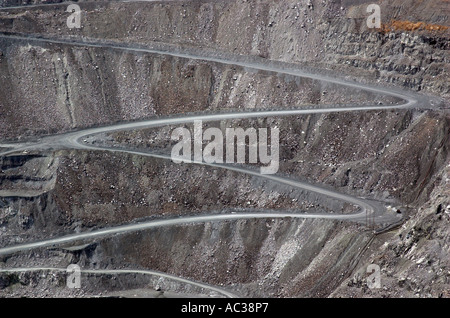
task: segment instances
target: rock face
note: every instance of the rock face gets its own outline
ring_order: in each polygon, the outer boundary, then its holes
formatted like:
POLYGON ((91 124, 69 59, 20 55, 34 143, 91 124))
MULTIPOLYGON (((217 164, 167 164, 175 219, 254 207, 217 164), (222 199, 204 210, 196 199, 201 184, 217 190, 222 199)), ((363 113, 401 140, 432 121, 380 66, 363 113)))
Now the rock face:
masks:
MULTIPOLYGON (((367 29, 365 4, 354 6, 351 2, 333 3, 318 1, 231 1, 224 2, 185 1, 166 3, 80 3, 83 15, 81 29, 69 29, 66 24, 67 14, 50 6, 34 8, 24 12, 19 9, 0 12, 0 32, 44 34, 48 37, 57 36, 123 41, 134 44, 154 45, 159 43, 228 53, 260 56, 273 60, 307 64, 338 71, 342 75, 354 76, 382 83, 389 83, 419 91, 438 94, 443 97, 449 97, 449 32, 442 15, 446 8, 440 1, 428 1, 419 5, 393 2, 381 2, 382 29, 367 29), (413 18, 420 25, 414 28, 403 17, 413 18)), ((1 131, 9 131, 8 139, 19 135, 52 133, 76 127, 148 117, 154 115, 230 107, 290 106, 305 103, 326 103, 319 89, 313 88, 308 92, 303 89, 291 99, 272 98, 287 89, 273 79, 266 79, 266 83, 257 83, 244 72, 217 66, 165 57, 153 57, 100 49, 43 45, 36 42, 27 44, 1 39, 0 50, 4 53, 0 58, 1 77, 17 79, 13 81, 5 80, 0 92, 4 114, 0 123, 1 131), (32 106, 36 101, 45 106, 38 108, 32 106), (19 129, 14 123, 19 120, 21 124, 19 129), (228 99, 229 104, 224 106, 223 99, 228 99)), ((288 92, 293 92, 294 87, 287 87, 288 92)))
POLYGON ((237 54, 258 55, 274 60, 313 63, 323 67, 338 68, 351 74, 358 70, 358 74, 418 90, 449 95, 448 37, 448 5, 443 1, 434 0, 418 3, 412 0, 404 1, 381 1, 380 6, 382 27, 378 29, 368 29, 366 21, 369 15, 366 11, 369 2, 335 1, 305 1, 228 1, 224 2, 190 1, 163 3, 111 3, 107 5, 99 3, 79 3, 85 11, 80 29, 70 30, 65 25, 67 14, 47 9, 38 10, 38 15, 30 13, 16 15, 9 14, 0 18, 0 23, 5 31, 30 33, 30 26, 48 35, 59 34, 107 39, 118 39, 136 43, 160 42, 188 46, 209 48, 237 54))
POLYGON ((359 94, 358 90, 306 79, 301 80, 266 72, 248 73, 243 68, 167 56, 135 54, 118 50, 64 46, 56 48, 45 45, 32 45, 8 41, 3 42, 6 54, 0 61, 0 68, 6 83, 0 89, 2 95, 1 104, 5 114, 0 120, 1 134, 3 139, 29 135, 41 135, 121 121, 148 118, 158 115, 168 115, 200 111, 232 110, 277 107, 288 108, 305 104, 330 104, 334 102, 369 104, 376 102, 395 103, 396 99, 383 97, 370 93, 359 94), (40 108, 34 107, 36 101, 44 107, 40 108))
MULTIPOLYGON (((199 1, 130 3, 78 2, 83 9, 81 29, 69 29, 65 23, 68 15, 59 7, 50 6, 0 11, 0 32, 105 41, 202 52, 241 55, 318 67, 347 78, 414 90, 444 98, 441 109, 355 112, 217 123, 220 129, 229 124, 253 127, 276 125, 280 128, 280 173, 337 188, 343 192, 391 202, 410 218, 398 229, 373 237, 364 226, 327 221, 265 220, 237 221, 158 229, 100 240, 87 252, 44 250, 2 259, 1 267, 47 264, 63 267, 74 261, 88 268, 132 266, 155 269, 213 284, 225 284, 244 296, 361 296, 392 297, 403 296, 450 297, 449 280, 449 123, 449 57, 448 4, 443 1, 380 1, 382 27, 368 30, 366 8, 372 1, 244 1, 199 1), (381 288, 369 288, 366 269, 371 262, 381 269, 381 288)), ((345 104, 392 104, 397 100, 335 85, 216 63, 119 50, 0 38, 0 140, 15 140, 115 122, 191 112, 345 104)), ((175 214, 216 213, 238 208, 250 210, 270 209, 347 212, 350 207, 232 173, 206 168, 179 166, 159 160, 129 155, 82 151, 53 151, 0 158, 0 246, 131 222, 145 218, 170 216, 175 214)), ((138 148, 169 149, 171 127, 108 136, 114 143, 132 145, 138 148)), ((0 277, 0 294, 26 295, 40 281, 36 274, 25 277, 6 275, 0 277), (25 293, 13 289, 18 284, 25 286, 25 293)), ((49 275, 46 283, 52 294, 66 295, 59 276, 49 275)), ((114 283, 98 280, 88 286, 94 295, 106 285, 114 283)), ((10 1, 0 1, 2 7, 50 1, 10 1)))
POLYGON ((374 297, 443 297, 448 298, 450 294, 450 280, 448 251, 450 246, 450 239, 448 228, 450 224, 449 185, 449 167, 448 165, 440 171, 435 181, 435 189, 431 193, 427 202, 421 206, 415 214, 381 247, 370 255, 364 265, 330 295, 334 297, 350 296, 359 297, 364 295, 374 297), (368 275, 364 271, 371 262, 380 265, 380 288, 369 288, 364 278, 368 275))

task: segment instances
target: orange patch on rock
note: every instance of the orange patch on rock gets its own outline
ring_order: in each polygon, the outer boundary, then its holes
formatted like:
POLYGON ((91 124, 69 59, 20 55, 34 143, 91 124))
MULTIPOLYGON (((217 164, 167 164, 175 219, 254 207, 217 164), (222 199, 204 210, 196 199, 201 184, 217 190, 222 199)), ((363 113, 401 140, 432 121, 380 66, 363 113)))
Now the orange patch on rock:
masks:
POLYGON ((399 21, 401 20, 393 20, 388 24, 381 24, 381 31, 386 33, 393 31, 414 31, 418 30, 435 31, 444 31, 448 30, 448 26, 434 24, 430 24, 423 22, 399 21))

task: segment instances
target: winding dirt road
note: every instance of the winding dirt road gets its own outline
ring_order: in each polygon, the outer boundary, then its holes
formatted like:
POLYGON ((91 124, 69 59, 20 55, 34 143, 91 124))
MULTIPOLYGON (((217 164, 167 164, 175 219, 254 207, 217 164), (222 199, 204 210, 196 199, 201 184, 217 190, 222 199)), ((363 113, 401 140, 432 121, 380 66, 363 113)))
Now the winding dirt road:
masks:
MULTIPOLYGON (((171 160, 170 156, 135 150, 102 146, 96 146, 82 141, 88 136, 116 131, 131 130, 193 122, 194 120, 213 121, 229 119, 317 114, 336 112, 378 110, 385 109, 409 108, 435 104, 434 100, 408 92, 347 81, 341 79, 307 72, 295 69, 287 69, 281 64, 267 63, 229 59, 208 56, 196 55, 186 52, 172 52, 123 44, 107 43, 98 39, 87 39, 83 41, 68 39, 45 38, 21 35, 0 35, 0 37, 12 40, 90 47, 107 48, 125 51, 167 55, 190 59, 201 60, 224 64, 240 66, 251 69, 273 72, 328 82, 397 98, 403 101, 395 105, 377 105, 367 106, 349 105, 345 106, 335 105, 327 107, 294 109, 290 110, 274 110, 254 111, 169 117, 86 129, 68 133, 41 138, 37 143, 1 144, 6 150, 0 153, 0 157, 26 151, 56 149, 60 148, 86 150, 96 150, 116 152, 122 152, 171 160)), ((225 214, 189 216, 160 220, 156 220, 107 228, 89 232, 69 235, 37 242, 26 243, 13 246, 7 246, 0 248, 0 255, 8 255, 36 248, 40 248, 64 244, 81 240, 90 240, 116 234, 143 230, 157 227, 204 222, 218 222, 226 220, 257 218, 318 218, 362 222, 369 216, 373 217, 380 223, 397 223, 402 216, 394 214, 381 204, 376 204, 372 201, 345 194, 318 186, 275 175, 264 175, 255 170, 224 164, 211 164, 203 162, 194 162, 191 164, 200 164, 225 169, 258 177, 274 182, 313 192, 358 206, 359 210, 355 213, 343 215, 339 214, 277 213, 244 213, 234 212, 225 214)), ((216 291, 228 297, 235 296, 223 289, 157 272, 131 270, 127 272, 140 272, 165 277, 216 291)), ((62 270, 45 268, 17 268, 0 270, 4 272, 9 271, 62 270)), ((114 271, 95 271, 105 273, 114 271)))

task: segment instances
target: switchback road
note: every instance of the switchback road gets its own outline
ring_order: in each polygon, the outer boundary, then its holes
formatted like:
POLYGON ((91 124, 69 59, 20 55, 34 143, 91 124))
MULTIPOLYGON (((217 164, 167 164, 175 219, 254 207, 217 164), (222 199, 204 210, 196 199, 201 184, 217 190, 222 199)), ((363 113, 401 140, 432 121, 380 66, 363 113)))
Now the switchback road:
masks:
MULTIPOLYGON (((414 94, 414 93, 353 82, 296 69, 290 69, 278 63, 255 61, 243 61, 239 58, 230 59, 192 54, 188 52, 172 52, 123 43, 108 43, 99 39, 86 39, 82 40, 46 38, 29 35, 0 35, 0 38, 21 41, 113 49, 124 51, 167 55, 189 59, 201 60, 230 65, 242 66, 249 69, 266 71, 323 81, 397 98, 402 101, 394 105, 369 105, 365 106, 353 105, 333 105, 325 107, 305 108, 286 110, 270 110, 175 116, 166 118, 159 118, 137 122, 117 124, 104 127, 96 127, 42 138, 36 142, 12 144, 0 144, 4 149, 0 156, 4 156, 22 152, 63 148, 86 150, 96 150, 128 153, 171 160, 170 156, 135 150, 93 145, 83 141, 88 136, 116 131, 132 130, 193 122, 194 120, 215 121, 229 119, 316 114, 335 112, 362 111, 388 109, 409 108, 435 104, 436 100, 414 94)), ((373 217, 381 223, 395 223, 399 221, 400 216, 393 213, 381 204, 375 204, 371 201, 314 185, 275 175, 263 175, 255 170, 224 164, 210 164, 203 162, 193 162, 193 164, 200 164, 229 170, 254 176, 282 184, 313 192, 358 206, 359 210, 355 213, 344 214, 272 213, 261 212, 249 213, 231 213, 210 215, 186 216, 160 220, 153 220, 135 224, 129 224, 39 241, 0 248, 0 255, 8 255, 36 248, 41 248, 64 244, 81 240, 92 240, 99 237, 164 226, 170 226, 203 222, 217 222, 221 221, 254 218, 317 218, 354 221, 361 222, 369 216, 373 217)), ((6 269, 2 271, 18 271, 27 269, 6 269)))

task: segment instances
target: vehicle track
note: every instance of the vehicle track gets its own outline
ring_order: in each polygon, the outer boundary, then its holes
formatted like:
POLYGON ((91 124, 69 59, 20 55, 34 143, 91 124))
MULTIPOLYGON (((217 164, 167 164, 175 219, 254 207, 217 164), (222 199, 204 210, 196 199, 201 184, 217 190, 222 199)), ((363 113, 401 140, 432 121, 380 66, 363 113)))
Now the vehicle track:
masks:
MULTIPOLYGON (((336 105, 328 107, 301 109, 237 112, 218 114, 207 114, 156 119, 85 129, 80 131, 46 137, 35 143, 10 144, 0 146, 6 148, 0 155, 4 156, 22 151, 53 149, 57 147, 85 150, 97 150, 128 153, 154 157, 171 160, 170 156, 134 150, 95 146, 82 142, 86 136, 115 131, 138 129, 191 122, 195 120, 214 121, 227 119, 318 114, 332 112, 355 111, 407 108, 417 107, 419 99, 427 101, 426 97, 388 88, 377 87, 297 70, 286 69, 275 65, 266 65, 260 62, 243 61, 196 55, 189 53, 167 51, 105 42, 98 39, 86 39, 82 41, 76 41, 72 39, 57 39, 18 35, 0 35, 1 38, 7 38, 13 40, 102 48, 107 48, 125 51, 167 55, 189 59, 201 60, 230 65, 234 65, 256 70, 273 72, 318 80, 394 97, 401 99, 403 103, 395 105, 342 106, 336 105)), ((283 213, 234 213, 215 215, 189 216, 163 220, 156 220, 102 229, 86 233, 74 234, 42 241, 0 248, 0 255, 8 255, 36 248, 46 247, 80 240, 92 239, 108 235, 143 230, 154 227, 205 222, 254 218, 320 218, 340 220, 363 221, 369 215, 383 218, 384 222, 398 223, 398 217, 386 216, 387 210, 373 204, 368 200, 356 197, 302 182, 274 175, 263 175, 253 170, 231 165, 215 164, 210 164, 202 162, 193 162, 193 164, 199 164, 226 169, 259 177, 276 182, 321 194, 359 206, 359 212, 345 215, 331 214, 283 213)), ((38 270, 18 268, 16 269, 5 269, 1 271, 38 270)), ((137 274, 136 270, 129 270, 137 274)), ((50 270, 42 267, 41 270, 50 270)), ((176 278, 180 281, 186 279, 176 278)), ((216 288, 209 286, 210 290, 216 288)), ((162 276, 167 274, 158 273, 162 276)))
MULTIPOLYGON (((178 282, 213 291, 222 295, 228 298, 235 298, 239 296, 222 288, 198 282, 192 280, 179 277, 156 271, 147 270, 129 269, 122 269, 104 270, 100 269, 92 270, 83 269, 80 273, 82 274, 109 275, 137 274, 143 275, 147 275, 160 277, 178 282)), ((24 268, 4 269, 0 269, 0 273, 10 273, 33 272, 42 272, 46 271, 53 272, 53 271, 60 272, 67 272, 67 268, 33 267, 35 268, 24 268)))

